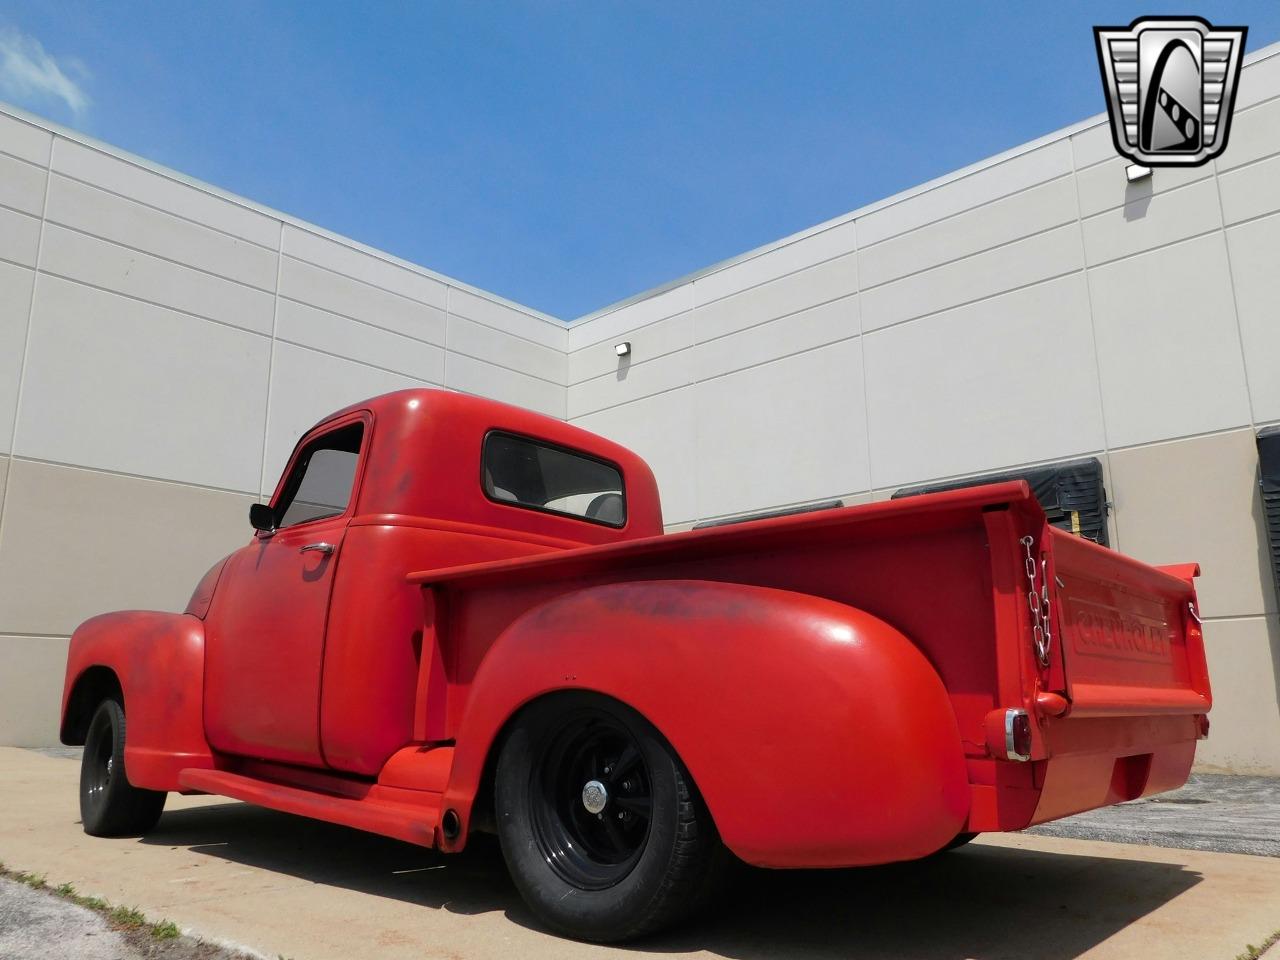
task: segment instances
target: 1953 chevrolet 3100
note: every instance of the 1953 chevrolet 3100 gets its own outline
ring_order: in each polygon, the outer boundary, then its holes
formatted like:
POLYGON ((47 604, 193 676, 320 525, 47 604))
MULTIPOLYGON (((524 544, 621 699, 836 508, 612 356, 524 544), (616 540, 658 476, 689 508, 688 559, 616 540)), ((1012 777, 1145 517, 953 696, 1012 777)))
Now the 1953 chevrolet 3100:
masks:
POLYGON ((184 613, 118 612, 89 619, 71 639, 62 713, 62 742, 84 745, 80 810, 89 834, 140 834, 157 823, 168 791, 214 793, 455 853, 475 830, 496 830, 516 887, 547 925, 580 939, 619 940, 658 930, 698 906, 727 850, 747 863, 776 868, 868 865, 926 857, 986 831, 1007 831, 1173 788, 1185 782, 1212 703, 1190 565, 1152 568, 1051 526, 1023 481, 665 535, 652 471, 631 451, 557 420, 482 399, 427 389, 388 394, 328 416, 300 440, 269 503, 251 508, 255 537, 202 578, 184 613))

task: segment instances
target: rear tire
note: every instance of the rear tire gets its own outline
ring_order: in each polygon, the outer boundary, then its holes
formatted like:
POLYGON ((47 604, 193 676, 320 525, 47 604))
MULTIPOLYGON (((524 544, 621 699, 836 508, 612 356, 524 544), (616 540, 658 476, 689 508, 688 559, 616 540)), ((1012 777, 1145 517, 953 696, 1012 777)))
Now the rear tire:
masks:
POLYGON ((95 836, 135 836, 145 833, 155 825, 161 815, 167 793, 136 788, 127 779, 124 757, 125 737, 125 715, 120 702, 109 698, 101 703, 94 714, 87 733, 83 752, 80 785, 80 807, 82 824, 86 833, 95 836))
POLYGON ((576 692, 534 704, 523 713, 502 746, 496 770, 495 811, 502 851, 515 885, 533 912, 550 927, 571 937, 598 942, 616 942, 650 934, 679 921, 707 902, 727 858, 710 816, 685 769, 658 731, 634 710, 604 697, 576 692))

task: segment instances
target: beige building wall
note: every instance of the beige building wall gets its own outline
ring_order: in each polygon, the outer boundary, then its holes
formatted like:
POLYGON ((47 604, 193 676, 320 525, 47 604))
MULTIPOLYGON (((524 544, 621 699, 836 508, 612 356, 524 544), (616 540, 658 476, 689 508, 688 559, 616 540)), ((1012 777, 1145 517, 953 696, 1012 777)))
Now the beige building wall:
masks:
POLYGON ((134 607, 180 610, 208 565, 248 540, 248 505, 272 490, 295 439, 318 418, 350 402, 400 387, 423 384, 446 386, 565 416, 566 332, 564 323, 392 258, 6 108, 0 110, 0 744, 53 744, 68 639, 78 622, 105 610, 134 607))
POLYGON ((245 540, 247 505, 272 487, 294 438, 316 419, 352 399, 425 382, 506 400, 566 418, 635 448, 656 468, 668 526, 833 498, 864 503, 907 485, 1094 455, 1103 462, 1112 546, 1152 563, 1199 560, 1201 602, 1216 698, 1211 739, 1199 751, 1201 768, 1280 775, 1280 614, 1264 548, 1255 431, 1280 419, 1280 46, 1253 54, 1243 71, 1230 147, 1223 157, 1197 170, 1164 170, 1131 185, 1100 116, 566 325, 10 110, 0 114, 0 743, 52 743, 67 635, 81 619, 101 610, 134 606, 179 609, 207 565, 245 540), (633 349, 620 360, 613 345, 625 339, 633 349))
POLYGON ((634 447, 658 472, 669 530, 703 520, 828 499, 884 498, 899 487, 1087 456, 1100 458, 1113 506, 1109 519, 1112 546, 1149 562, 1200 561, 1202 607, 1216 698, 1211 739, 1198 752, 1202 768, 1280 775, 1280 634, 1272 575, 1266 559, 1255 438, 1256 430, 1280 420, 1280 45, 1252 54, 1242 76, 1230 146, 1222 158, 1193 170, 1157 170, 1151 178, 1130 184, 1101 116, 576 321, 570 326, 567 413, 571 421, 634 447), (633 350, 620 362, 613 344, 626 340, 633 350))

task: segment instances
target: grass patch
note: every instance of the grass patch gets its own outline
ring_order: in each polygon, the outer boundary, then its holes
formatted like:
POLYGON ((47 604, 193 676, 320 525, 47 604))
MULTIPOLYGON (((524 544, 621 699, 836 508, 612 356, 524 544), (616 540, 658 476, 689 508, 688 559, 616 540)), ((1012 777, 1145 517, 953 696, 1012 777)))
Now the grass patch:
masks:
POLYGON ((13 879, 33 889, 39 890, 47 888, 46 877, 42 874, 37 874, 23 872, 15 874, 13 879))
POLYGON ((114 928, 123 931, 134 932, 146 929, 154 939, 164 941, 181 938, 181 931, 174 922, 166 919, 152 924, 137 907, 114 906, 102 898, 79 894, 71 883, 66 883, 50 888, 43 874, 10 871, 0 862, 0 875, 36 890, 47 890, 57 896, 82 907, 103 915, 114 928))
POLYGON ((145 916, 135 907, 116 906, 107 913, 107 918, 113 925, 126 930, 135 930, 147 924, 145 916))
POLYGON ((1236 956, 1235 960, 1257 960, 1265 954, 1269 948, 1280 942, 1280 930, 1276 930, 1258 946, 1252 944, 1248 944, 1244 952, 1240 953, 1236 956))
POLYGON ((181 932, 175 923, 169 920, 164 920, 151 926, 151 934, 155 939, 162 940, 170 940, 180 938, 181 932))

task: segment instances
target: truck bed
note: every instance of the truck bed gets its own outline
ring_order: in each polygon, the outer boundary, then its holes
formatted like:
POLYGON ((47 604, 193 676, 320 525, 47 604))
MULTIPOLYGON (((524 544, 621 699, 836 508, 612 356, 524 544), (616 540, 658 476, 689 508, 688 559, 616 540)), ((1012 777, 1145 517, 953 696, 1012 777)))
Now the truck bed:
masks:
POLYGON ((1048 526, 1026 483, 1018 481, 523 558, 412 573, 408 580, 423 587, 438 677, 421 681, 448 690, 446 705, 418 718, 417 732, 424 740, 449 740, 459 735, 473 683, 490 647, 515 621, 560 596, 590 586, 663 580, 741 584, 824 598, 870 614, 895 628, 915 644, 944 683, 958 727, 971 793, 965 830, 1008 830, 1174 787, 1184 782, 1211 702, 1201 637, 1194 610, 1193 567, 1155 569, 1048 526), (1044 665, 1037 660, 1029 607, 1025 536, 1042 586, 1049 583, 1045 624, 1051 638, 1044 665), (1005 757, 991 718, 1022 709, 1031 716, 1032 746, 1026 763, 1005 757))

